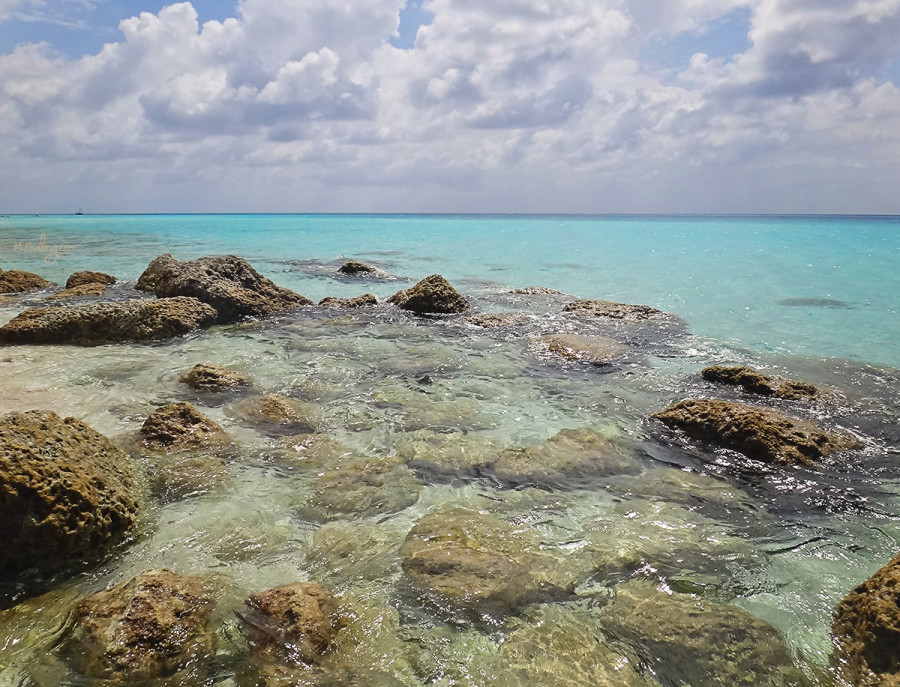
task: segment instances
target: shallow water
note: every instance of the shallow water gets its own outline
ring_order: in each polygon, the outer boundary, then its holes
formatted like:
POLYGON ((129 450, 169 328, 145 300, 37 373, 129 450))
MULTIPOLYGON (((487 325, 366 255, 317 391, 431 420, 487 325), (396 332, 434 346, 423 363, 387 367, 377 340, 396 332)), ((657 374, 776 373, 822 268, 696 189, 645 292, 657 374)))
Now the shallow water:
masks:
MULTIPOLYGON (((225 252, 245 255, 277 282, 315 299, 371 291, 383 297, 407 285, 405 281, 351 281, 331 277, 341 254, 370 259, 391 274, 413 279, 441 271, 483 312, 522 310, 531 316, 513 327, 483 330, 458 318, 418 319, 387 305, 355 312, 307 308, 266 321, 221 327, 165 343, 92 347, 28 346, 0 350, 1 412, 42 408, 77 417, 127 448, 147 414, 164 403, 188 399, 227 430, 234 444, 222 452, 157 457, 135 454, 149 482, 189 461, 199 466, 200 478, 152 493, 136 540, 106 561, 0 613, 0 683, 14 685, 105 684, 79 675, 63 651, 69 609, 80 599, 156 566, 191 575, 213 574, 221 583, 215 650, 197 684, 234 684, 249 651, 234 610, 252 593, 299 580, 317 580, 337 597, 353 620, 342 636, 335 673, 316 684, 404 685, 685 684, 683 660, 652 661, 659 647, 609 619, 618 597, 653 591, 744 609, 775 627, 791 650, 791 663, 810 684, 827 684, 831 615, 842 596, 898 552, 900 497, 900 371, 874 363, 897 363, 897 223, 796 220, 786 226, 768 218, 684 220, 471 218, 451 251, 453 218, 142 217, 144 218, 3 218, 5 236, 46 226, 81 247, 48 265, 5 256, 2 267, 32 269, 60 282, 75 269, 100 269, 133 280, 155 255, 168 250, 180 258, 225 252), (400 565, 400 546, 419 518, 449 507, 494 516, 511 529, 499 545, 522 548, 549 573, 576 581, 571 594, 474 615, 437 601, 410 584, 400 565), (815 467, 766 467, 729 452, 679 442, 648 416, 675 401, 698 396, 758 402, 857 433, 865 448, 824 460, 815 467), (619 459, 608 469, 478 462, 479 453, 542 444, 562 430, 587 429, 614 445, 619 459), (611 327, 562 315, 568 297, 511 295, 510 288, 539 284, 584 297, 648 303, 680 314, 688 327, 611 327), (317 453, 285 441, 285 431, 248 422, 237 405, 253 393, 279 393, 315 406, 318 432, 345 448, 317 453), (743 364, 824 387, 824 398, 812 403, 761 400, 702 381, 698 372, 709 364, 743 364), (610 367, 560 361, 534 341, 538 335, 561 332, 604 334, 630 347, 629 355, 610 367), (251 375, 253 390, 224 396, 193 392, 177 380, 185 370, 209 360, 251 375), (341 477, 358 462, 390 476, 374 497, 341 477), (786 298, 834 298, 848 308, 777 304, 786 298), (792 269, 804 261, 816 266, 795 279, 792 269), (549 226, 566 228, 548 241, 549 226), (680 246, 688 257, 671 263, 680 246), (744 300, 751 311, 733 311, 744 300)), ((707 655, 714 669, 696 684, 738 684, 718 665, 713 642, 707 655)), ((30 296, 0 306, 5 320, 39 297, 30 296)), ((763 684, 801 684, 786 676, 765 683, 748 663, 746 680, 763 684)))

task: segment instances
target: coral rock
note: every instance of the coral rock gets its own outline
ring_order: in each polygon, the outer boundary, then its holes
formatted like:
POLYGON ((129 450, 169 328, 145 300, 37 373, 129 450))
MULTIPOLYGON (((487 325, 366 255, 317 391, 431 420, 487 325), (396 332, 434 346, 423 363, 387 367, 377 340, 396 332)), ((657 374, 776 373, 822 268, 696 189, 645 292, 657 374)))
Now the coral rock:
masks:
POLYGON ((430 313, 448 314, 464 312, 469 306, 468 301, 461 295, 440 275, 435 274, 427 277, 412 287, 398 292, 388 298, 388 302, 394 304, 403 309, 421 314, 430 313))

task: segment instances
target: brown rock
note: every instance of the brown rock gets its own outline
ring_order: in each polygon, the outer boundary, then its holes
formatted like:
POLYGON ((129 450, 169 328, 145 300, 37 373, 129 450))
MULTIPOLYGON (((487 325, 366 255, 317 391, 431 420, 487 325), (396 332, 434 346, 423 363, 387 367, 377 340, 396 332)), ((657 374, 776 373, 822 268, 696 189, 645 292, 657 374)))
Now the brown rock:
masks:
POLYGON ((69 288, 69 287, 47 297, 43 300, 60 300, 79 297, 102 295, 107 291, 107 285, 100 283, 86 283, 69 288))
POLYGON ((581 299, 566 304, 563 308, 563 312, 569 312, 579 315, 585 315, 630 321, 638 321, 673 318, 672 314, 644 305, 636 305, 619 303, 602 300, 591 300, 581 299))
POLYGON ((510 291, 511 294, 524 295, 545 295, 549 296, 566 295, 562 292, 548 287, 526 287, 522 288, 517 288, 510 291))
POLYGON ((79 671, 90 677, 111 680, 119 684, 134 684, 138 681, 177 676, 196 670, 212 655, 212 637, 206 628, 215 604, 215 588, 202 578, 181 576, 166 569, 149 570, 111 589, 86 598, 76 606, 72 614, 74 629, 66 644, 67 652, 79 671))
POLYGON ((812 422, 791 417, 770 409, 716 400, 685 400, 651 416, 670 427, 678 429, 693 438, 740 452, 751 458, 769 463, 796 463, 809 464, 836 451, 862 447, 860 443, 849 434, 824 431, 812 422))
POLYGON ((243 612, 239 614, 248 627, 254 654, 259 658, 273 660, 284 665, 317 664, 328 651, 337 633, 344 625, 344 620, 338 615, 336 602, 322 587, 313 582, 298 582, 265 591, 250 597, 243 612))
POLYGON ((430 313, 450 314, 464 312, 469 306, 468 301, 461 295, 440 275, 435 274, 424 279, 411 288, 399 291, 387 299, 387 302, 392 303, 403 309, 421 314, 430 313))
POLYGON ((589 363, 600 366, 608 365, 628 352, 628 348, 622 344, 609 338, 596 336, 583 336, 572 334, 554 334, 541 337, 539 341, 547 345, 549 351, 566 360, 589 363))
POLYGON ((33 273, 17 270, 0 271, 0 293, 18 293, 34 291, 54 286, 53 283, 33 273))
POLYGON ((109 285, 113 284, 117 281, 114 276, 100 272, 86 271, 81 271, 72 274, 68 279, 65 285, 66 290, 79 286, 89 284, 96 284, 109 285))
POLYGON ((179 402, 160 407, 146 419, 140 431, 144 446, 152 450, 167 450, 199 447, 223 441, 225 437, 224 430, 214 421, 200 413, 191 403, 179 402))
POLYGON ((848 594, 837 607, 832 627, 834 650, 831 659, 840 677, 849 685, 874 685, 892 686, 900 684, 900 556, 897 556, 848 594))
POLYGON ((376 296, 372 294, 367 293, 357 297, 344 299, 332 297, 327 297, 321 300, 318 304, 319 306, 337 308, 353 308, 373 305, 377 305, 378 301, 376 296))
POLYGON ((252 380, 246 375, 217 364, 199 363, 179 378, 179 382, 184 383, 197 390, 204 391, 218 391, 250 385, 252 380))
POLYGON ((713 366, 702 369, 701 376, 708 381, 730 385, 741 386, 745 391, 765 396, 794 400, 815 397, 819 392, 817 388, 812 385, 801 382, 782 380, 763 374, 751 368, 744 366, 729 367, 725 366, 713 366))
POLYGON ((315 431, 321 422, 321 413, 317 406, 295 399, 272 394, 265 394, 244 399, 231 406, 228 411, 231 417, 255 425, 259 428, 282 434, 287 433, 299 433, 315 431))
POLYGON ((11 413, 0 418, 0 579, 7 580, 29 569, 46 572, 97 559, 112 546, 122 541, 136 525, 139 506, 136 473, 130 459, 103 436, 75 418, 62 419, 51 411, 32 410, 24 413, 11 413))
POLYGON ((409 468, 403 465, 392 465, 390 461, 374 462, 357 460, 321 474, 314 483, 315 488, 306 507, 315 516, 322 519, 329 519, 349 515, 366 516, 397 512, 411 506, 418 500, 422 485, 409 468))
POLYGON ((312 304, 310 300, 287 289, 278 286, 254 270, 246 260, 235 256, 206 257, 191 261, 179 262, 170 255, 166 254, 153 260, 135 285, 139 290, 152 291, 160 298, 183 296, 196 298, 216 309, 219 323, 231 323, 247 317, 262 317, 312 304))
POLYGON ((369 265, 356 261, 348 261, 341 266, 338 270, 339 273, 347 275, 354 275, 375 273, 377 270, 369 265))
POLYGON ((65 307, 49 307, 26 310, 0 328, 0 344, 64 344, 87 345, 136 341, 160 340, 182 335, 199 328, 210 326, 216 320, 216 311, 211 307, 192 298, 165 298, 91 304, 65 307))
POLYGON ((527 322, 529 318, 526 313, 513 313, 498 313, 480 314, 469 317, 468 322, 476 326, 484 328, 493 328, 517 325, 527 322))

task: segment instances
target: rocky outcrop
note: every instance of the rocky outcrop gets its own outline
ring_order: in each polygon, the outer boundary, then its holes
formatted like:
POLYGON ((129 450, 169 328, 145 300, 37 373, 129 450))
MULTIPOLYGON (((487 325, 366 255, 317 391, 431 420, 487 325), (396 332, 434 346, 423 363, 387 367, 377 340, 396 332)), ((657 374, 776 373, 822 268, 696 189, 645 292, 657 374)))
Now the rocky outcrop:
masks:
POLYGON ((601 623, 612 635, 633 643, 650 669, 663 684, 715 687, 723 685, 806 685, 810 683, 793 664, 791 655, 775 628, 739 607, 699 599, 690 595, 666 593, 658 589, 651 583, 637 581, 617 586, 613 601, 602 610, 601 623))
POLYGON ((575 584, 559 571, 557 561, 537 552, 540 547, 528 531, 517 531, 500 519, 475 511, 455 509, 424 516, 418 520, 407 536, 401 548, 402 568, 409 579, 425 592, 427 598, 437 607, 502 615, 519 606, 538 601, 565 597, 575 584))
POLYGON ((68 287, 54 294, 48 296, 43 300, 63 300, 73 298, 91 296, 97 296, 105 294, 107 286, 101 283, 85 283, 70 288, 68 287))
POLYGON ((265 591, 250 597, 239 615, 246 625, 253 652, 258 658, 290 666, 319 663, 331 647, 336 635, 344 625, 344 620, 339 616, 337 603, 321 586, 313 582, 298 582, 265 591))
POLYGON ((605 337, 593 336, 584 336, 572 334, 553 334, 540 337, 539 342, 547 347, 550 352, 566 360, 577 362, 582 362, 600 366, 608 365, 627 354, 628 348, 624 345, 614 340, 605 337))
POLYGON ((370 266, 358 261, 352 261, 352 260, 344 263, 338 270, 339 274, 350 275, 369 275, 377 272, 376 268, 370 266))
POLYGON ((834 642, 834 651, 831 658, 838 675, 849 685, 900 685, 900 556, 897 556, 848 594, 837 607, 832 627, 834 642))
POLYGON ((726 385, 739 386, 746 392, 760 395, 792 400, 799 400, 811 398, 818 395, 819 391, 815 386, 802 382, 783 380, 761 373, 751 368, 744 366, 729 367, 725 366, 711 366, 702 370, 701 375, 705 380, 726 385))
POLYGON ((372 294, 367 293, 353 298, 345 298, 327 297, 321 300, 318 305, 323 307, 340 308, 353 308, 377 305, 378 301, 376 296, 372 294))
POLYGON ((110 343, 158 340, 179 336, 215 323, 216 311, 211 307, 192 298, 149 299, 109 303, 98 303, 66 307, 51 307, 26 310, 0 328, 0 344, 61 344, 94 345, 110 343))
POLYGON ((529 321, 529 316, 525 313, 520 313, 512 312, 510 313, 491 313, 474 315, 468 318, 468 322, 476 326, 488 329, 502 327, 519 325, 529 321))
POLYGON ((98 559, 107 549, 123 540, 135 528, 139 506, 139 493, 135 470, 130 459, 103 436, 75 418, 62 418, 50 411, 33 410, 22 413, 11 413, 0 418, 0 580, 5 581, 30 569, 43 573, 98 559))
POLYGON ((176 680, 165 684, 191 684, 187 675, 201 670, 212 654, 212 636, 207 628, 215 603, 216 588, 203 578, 181 576, 165 568, 147 571, 124 583, 85 599, 76 606, 72 614, 73 630, 66 644, 66 652, 77 669, 86 676, 113 681, 117 684, 135 684, 140 681, 167 678, 176 680))
POLYGON ((566 304, 563 308, 563 312, 569 312, 576 315, 600 317, 619 320, 632 321, 639 321, 675 318, 671 314, 648 306, 619 303, 602 300, 592 300, 580 299, 566 304))
POLYGON ((230 406, 227 411, 231 417, 254 426, 261 431, 277 434, 297 434, 315 431, 321 423, 321 412, 317 406, 295 399, 273 394, 266 394, 246 398, 230 406))
POLYGON ((160 407, 147 418, 141 427, 140 434, 144 447, 156 451, 165 451, 201 447, 224 442, 226 436, 223 429, 217 423, 200 413, 191 403, 179 402, 160 407))
POLYGON ((198 391, 205 391, 216 392, 250 385, 252 381, 250 377, 244 374, 216 364, 204 363, 198 363, 192 369, 181 376, 179 381, 198 391))
POLYGON ((24 271, 16 270, 12 270, 4 271, 0 270, 0 293, 21 293, 39 290, 54 286, 54 284, 36 274, 24 271))
POLYGON ((248 317, 262 317, 312 304, 310 300, 287 289, 278 286, 255 271, 245 259, 234 256, 206 257, 191 261, 179 262, 170 255, 166 254, 153 260, 139 279, 136 286, 139 290, 152 291, 159 298, 182 296, 192 297, 210 305, 218 312, 218 323, 232 323, 248 317))
POLYGON ((669 426, 682 431, 689 437, 742 453, 750 458, 769 463, 792 463, 811 464, 818 459, 837 451, 861 447, 860 443, 850 434, 824 431, 813 422, 790 417, 774 410, 730 402, 704 399, 683 401, 651 416, 669 426))
POLYGON ((69 289, 88 284, 94 284, 109 285, 113 284, 117 281, 115 277, 106 273, 90 271, 82 271, 71 274, 65 285, 65 289, 69 289))
POLYGON ((387 301, 394 304, 403 309, 420 314, 450 314, 464 312, 469 306, 468 301, 460 294, 440 275, 435 274, 427 277, 409 289, 402 290, 389 297, 387 301))

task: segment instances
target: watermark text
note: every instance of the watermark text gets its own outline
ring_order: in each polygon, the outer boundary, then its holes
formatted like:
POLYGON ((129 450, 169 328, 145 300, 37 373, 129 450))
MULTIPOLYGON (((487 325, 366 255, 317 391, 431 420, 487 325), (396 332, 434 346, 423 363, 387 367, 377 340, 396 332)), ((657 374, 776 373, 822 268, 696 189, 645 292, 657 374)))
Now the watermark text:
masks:
POLYGON ((25 241, 14 241, 14 252, 31 252, 43 254, 45 262, 49 264, 55 263, 58 259, 61 253, 72 252, 76 250, 76 246, 69 244, 50 244, 46 242, 46 235, 41 233, 39 242, 25 241))

